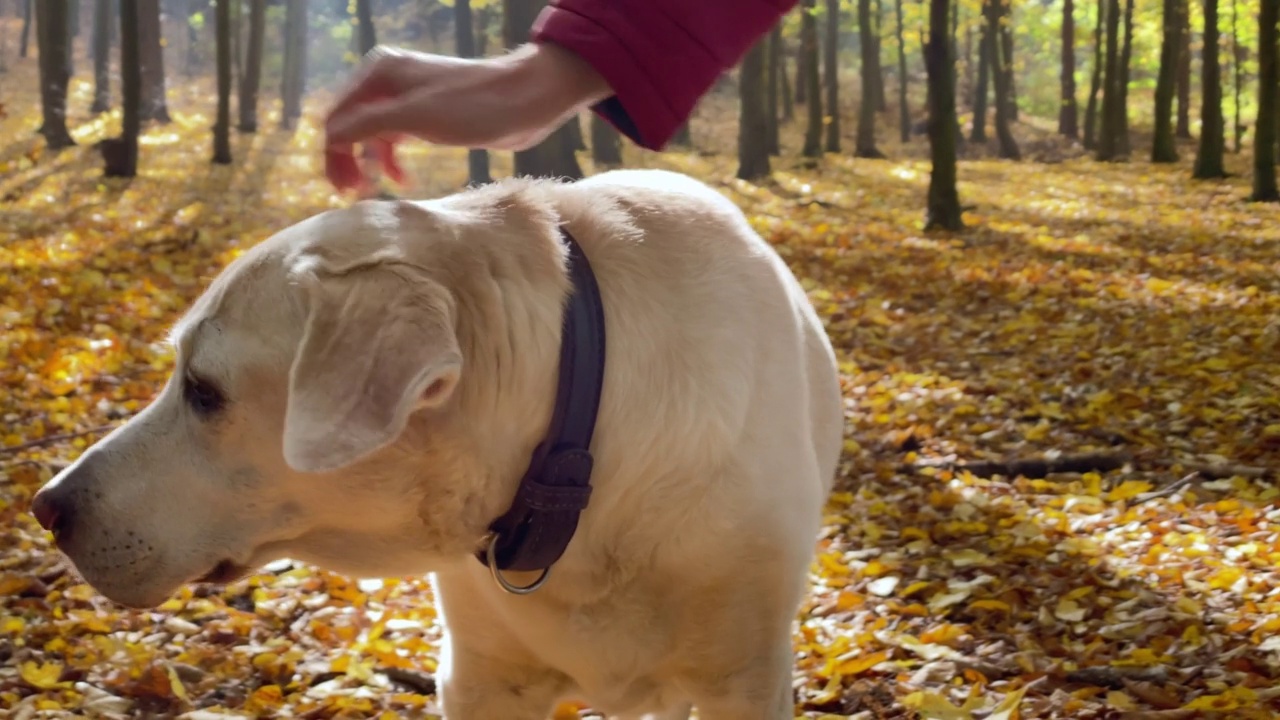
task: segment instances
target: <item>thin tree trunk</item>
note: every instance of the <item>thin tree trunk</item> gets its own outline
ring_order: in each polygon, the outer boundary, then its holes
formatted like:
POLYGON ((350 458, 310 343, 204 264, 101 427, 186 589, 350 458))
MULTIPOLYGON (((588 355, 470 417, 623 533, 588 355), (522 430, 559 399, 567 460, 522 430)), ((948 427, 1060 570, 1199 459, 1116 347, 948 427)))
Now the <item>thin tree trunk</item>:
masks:
POLYGON ((687 121, 678 127, 669 143, 672 147, 689 148, 693 147, 691 132, 690 123, 687 121))
POLYGON ((69 8, 66 0, 41 0, 36 7, 36 27, 39 58, 39 72, 41 92, 42 120, 40 131, 50 149, 57 150, 76 145, 66 126, 68 88, 70 75, 67 65, 67 47, 70 43, 68 17, 69 8))
POLYGON ((1098 144, 1097 157, 1098 161, 1110 161, 1116 159, 1120 151, 1119 103, 1122 74, 1119 67, 1120 57, 1120 9, 1119 0, 1109 0, 1107 14, 1107 57, 1098 144))
POLYGON ((167 107, 159 0, 139 0, 140 21, 139 26, 140 53, 143 80, 142 93, 142 121, 171 122, 167 107))
MULTIPOLYGON (((1005 84, 1009 105, 1009 116, 1012 121, 1017 121, 1019 117, 1019 111, 1016 87, 1016 78, 1014 70, 1014 40, 1011 24, 1007 25, 1003 23, 1000 30, 1001 46, 1001 67, 1005 77, 1005 84)), ((1011 17, 1012 11, 1012 0, 1007 0, 1009 4, 1002 9, 1002 17, 1011 17)))
POLYGON ((217 76, 217 110, 214 128, 214 146, 212 162, 220 164, 230 164, 232 160, 230 141, 231 118, 230 101, 232 86, 232 31, 231 4, 237 0, 216 0, 216 54, 217 76))
POLYGON ((1003 2, 999 0, 995 0, 989 5, 988 28, 988 35, 992 40, 992 69, 995 88, 995 123, 999 149, 999 158, 1020 160, 1020 152, 1011 130, 1013 102, 1010 96, 1009 82, 1011 75, 1004 70, 1008 61, 1003 55, 1002 43, 998 41, 1000 34, 1001 19, 1004 13, 1003 2))
POLYGON ((377 44, 376 33, 373 21, 372 0, 356 0, 356 7, 358 22, 359 49, 362 56, 374 48, 377 44))
POLYGON ((885 156, 876 148, 875 133, 877 99, 878 63, 875 55, 877 48, 874 38, 875 29, 872 21, 871 0, 858 0, 857 12, 859 25, 861 56, 861 94, 854 156, 865 158, 881 158, 885 156))
POLYGON ((874 47, 875 73, 876 108, 878 112, 888 112, 889 108, 882 60, 882 23, 883 13, 882 0, 875 0, 875 5, 873 13, 873 34, 872 39, 874 47))
POLYGON ((598 167, 613 167, 621 165, 622 161, 621 150, 621 139, 619 133, 596 113, 592 113, 590 120, 591 146, 593 163, 598 167))
MULTIPOLYGON (((550 177, 572 179, 583 178, 583 173, 576 159, 571 132, 566 122, 535 146, 514 153, 513 171, 516 176, 550 177)), ((544 2, 543 0, 503 0, 503 38, 507 49, 513 49, 526 41, 536 16, 544 2)), ((368 2, 371 0, 358 0, 358 2, 368 2)))
POLYGON ((487 56, 487 52, 489 37, 489 27, 492 14, 491 10, 492 5, 487 3, 482 7, 476 9, 474 14, 475 20, 476 50, 476 56, 482 58, 487 56))
POLYGON ((1178 35, 1177 0, 1163 0, 1162 27, 1162 37, 1159 72, 1155 92, 1154 131, 1151 161, 1157 163, 1172 163, 1178 161, 1178 156, 1173 124, 1173 109, 1176 87, 1176 74, 1178 58, 1178 35))
POLYGON ((780 46, 779 69, 781 116, 783 122, 790 122, 794 117, 794 96, 792 92, 790 76, 787 71, 787 54, 785 39, 781 35, 781 30, 779 29, 780 46))
POLYGON ((265 26, 266 0, 251 0, 249 24, 249 34, 245 72, 241 79, 239 102, 239 120, 238 131, 246 133, 257 132, 257 103, 261 74, 263 49, 265 38, 265 26))
POLYGON ((1126 157, 1131 153, 1128 110, 1127 103, 1130 79, 1132 44, 1134 0, 1126 0, 1124 20, 1124 33, 1123 44, 1120 62, 1120 90, 1119 111, 1120 117, 1117 122, 1119 129, 1119 154, 1126 157))
POLYGON ((94 20, 92 42, 94 73, 94 97, 89 111, 100 114, 110 108, 110 79, 109 75, 110 53, 110 27, 112 19, 112 0, 97 0, 94 4, 94 20))
POLYGON ((825 106, 827 110, 825 141, 825 150, 829 152, 840 152, 840 118, 838 96, 838 56, 840 9, 840 0, 826 0, 826 12, 825 41, 823 49, 823 64, 825 92, 825 106))
POLYGON ((1099 122, 1099 95, 1103 82, 1104 75, 1103 44, 1107 5, 1106 0, 1098 0, 1097 15, 1094 37, 1094 56, 1089 95, 1087 102, 1085 116, 1083 145, 1085 149, 1092 150, 1096 148, 1099 122))
POLYGON ((930 12, 929 39, 925 47, 929 112, 928 127, 932 165, 928 195, 926 229, 939 229, 957 231, 963 229, 962 212, 957 190, 957 172, 956 163, 958 139, 953 74, 947 65, 952 56, 947 47, 947 25, 949 0, 930 0, 930 12))
POLYGON ((767 140, 767 129, 765 95, 765 42, 759 40, 744 56, 740 65, 740 77, 739 94, 740 104, 738 146, 738 166, 736 178, 746 180, 755 180, 768 176, 770 172, 770 165, 767 140))
POLYGON ((1239 25, 1239 0, 1232 0, 1232 47, 1234 90, 1234 148, 1233 152, 1239 154, 1242 150, 1243 135, 1246 129, 1241 119, 1241 96, 1244 72, 1243 67, 1247 51, 1240 42, 1239 25))
MULTIPOLYGON (((989 79, 992 74, 992 45, 988 26, 985 21, 980 30, 978 74, 973 104, 973 117, 970 141, 976 143, 987 143, 986 124, 989 79)), ((990 4, 994 0, 983 0, 982 11, 984 19, 990 14, 990 4)))
MULTIPOLYGON (((454 7, 455 49, 459 58, 476 58, 474 20, 470 0, 455 0, 454 7)), ((486 184, 492 181, 489 156, 487 150, 472 148, 468 152, 469 184, 474 185, 486 184)), ((596 144, 595 127, 593 119, 593 146, 596 144)), ((593 149, 593 156, 599 154, 593 149)))
POLYGON ((307 0, 287 0, 285 28, 285 61, 282 76, 282 97, 281 128, 292 131, 301 115, 302 98, 305 91, 308 25, 307 14, 307 0))
POLYGON ((785 69, 781 66, 782 50, 781 23, 774 25, 767 39, 766 117, 766 142, 769 155, 780 155, 779 89, 780 80, 785 81, 785 69))
POLYGON ((111 177, 135 177, 137 172, 139 135, 141 123, 142 75, 139 42, 140 11, 139 0, 119 0, 119 19, 122 119, 122 135, 102 142, 101 151, 105 161, 104 175, 111 177))
POLYGON ((815 0, 801 0, 802 15, 800 63, 805 69, 803 80, 808 109, 808 119, 802 151, 803 157, 818 158, 822 157, 822 140, 823 111, 820 93, 820 84, 818 62, 818 42, 816 22, 814 15, 815 0))
POLYGON ((814 4, 808 0, 800 0, 800 9, 802 16, 798 51, 795 71, 794 94, 794 104, 804 105, 807 100, 807 71, 806 64, 808 57, 806 52, 804 22, 804 15, 813 13, 814 4))
POLYGON ((1200 142, 1193 173, 1195 179, 1209 179, 1225 177, 1224 156, 1224 133, 1221 100, 1222 93, 1219 61, 1218 0, 1203 0, 1204 24, 1204 37, 1202 53, 1202 114, 1200 142))
POLYGON ((1076 98, 1074 0, 1063 0, 1063 13, 1061 35, 1061 100, 1058 127, 1059 134, 1074 139, 1078 137, 1078 106, 1076 98))
POLYGON ((23 6, 23 22, 20 37, 19 57, 26 59, 29 54, 29 47, 30 31, 34 20, 33 5, 33 0, 25 0, 23 6))
POLYGON ((910 141, 910 114, 908 100, 908 84, 907 63, 904 38, 904 22, 902 0, 895 0, 896 26, 896 37, 898 52, 898 84, 900 127, 900 139, 903 144, 910 141))
POLYGON ((1280 192, 1277 188, 1276 169, 1276 152, 1277 138, 1280 133, 1275 119, 1280 113, 1280 22, 1280 0, 1261 0, 1259 16, 1259 41, 1258 108, 1254 144, 1254 171, 1252 201, 1280 202, 1280 192))
POLYGON ((1190 0, 1174 0, 1177 2, 1179 31, 1178 36, 1177 109, 1175 131, 1175 138, 1192 139, 1190 128, 1192 67, 1192 55, 1190 45, 1191 34, 1190 23, 1190 0))

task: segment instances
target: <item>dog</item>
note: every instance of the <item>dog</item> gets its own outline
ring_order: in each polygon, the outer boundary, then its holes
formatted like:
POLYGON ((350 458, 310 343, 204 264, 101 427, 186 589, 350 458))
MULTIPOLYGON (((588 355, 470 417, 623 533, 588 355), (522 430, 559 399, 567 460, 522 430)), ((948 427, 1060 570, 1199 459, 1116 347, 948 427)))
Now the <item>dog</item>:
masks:
POLYGON ((615 170, 575 182, 513 178, 432 200, 364 200, 307 218, 248 249, 221 272, 172 330, 175 371, 149 407, 99 441, 37 493, 31 509, 88 584, 125 607, 154 607, 187 582, 231 582, 285 556, 359 578, 429 574, 443 626, 438 699, 447 720, 542 720, 562 700, 576 699, 616 718, 684 719, 696 708, 702 720, 780 720, 793 718, 793 631, 841 448, 844 416, 835 354, 819 318, 793 274, 731 201, 694 178, 662 170, 615 170), (564 230, 589 260, 603 308, 606 350, 591 451, 590 498, 568 545, 545 577, 529 569, 500 574, 477 558, 493 523, 511 504, 556 406, 564 311, 573 286, 564 230))

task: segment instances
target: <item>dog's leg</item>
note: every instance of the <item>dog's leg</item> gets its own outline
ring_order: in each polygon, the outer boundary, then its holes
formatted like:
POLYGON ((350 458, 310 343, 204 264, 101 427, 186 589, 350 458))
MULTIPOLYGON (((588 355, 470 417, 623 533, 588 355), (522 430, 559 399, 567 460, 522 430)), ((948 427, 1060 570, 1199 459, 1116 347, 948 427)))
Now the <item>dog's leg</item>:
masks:
POLYGON ((610 720, 688 720, 692 710, 692 704, 687 704, 662 713, 655 713, 636 716, 629 715, 617 716, 610 716, 610 720))
POLYGON ((793 655, 789 636, 785 641, 776 643, 756 660, 729 677, 717 682, 713 686, 691 687, 699 720, 793 720, 795 714, 792 681, 793 655))
POLYGON ((544 720, 550 715, 559 696, 564 693, 567 684, 563 676, 551 671, 484 656, 453 646, 446 641, 446 658, 442 658, 438 696, 445 720, 544 720))

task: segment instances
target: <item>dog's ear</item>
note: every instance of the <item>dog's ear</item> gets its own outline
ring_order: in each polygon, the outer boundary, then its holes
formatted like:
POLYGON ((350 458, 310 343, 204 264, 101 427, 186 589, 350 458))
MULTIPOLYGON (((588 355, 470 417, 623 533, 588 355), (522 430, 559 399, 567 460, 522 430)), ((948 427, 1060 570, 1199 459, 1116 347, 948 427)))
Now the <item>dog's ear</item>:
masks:
POLYGON ((285 461, 296 471, 323 472, 347 466, 398 438, 410 416, 417 409, 438 407, 449 399, 459 379, 462 363, 449 300, 442 289, 408 264, 378 263, 335 273, 306 273, 301 279, 307 287, 308 318, 290 373, 283 444, 285 461))

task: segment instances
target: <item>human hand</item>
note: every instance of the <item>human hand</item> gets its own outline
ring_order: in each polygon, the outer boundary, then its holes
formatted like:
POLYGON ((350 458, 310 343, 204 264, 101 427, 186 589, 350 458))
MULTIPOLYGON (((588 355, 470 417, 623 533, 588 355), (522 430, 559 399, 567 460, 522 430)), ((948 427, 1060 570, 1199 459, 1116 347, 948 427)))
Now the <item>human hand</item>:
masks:
POLYGON ((338 97, 325 120, 325 170, 328 178, 338 189, 363 188, 369 181, 356 157, 355 144, 365 144, 367 153, 396 182, 404 182, 404 173, 395 156, 395 146, 406 137, 416 137, 433 143, 491 150, 521 150, 538 143, 578 111, 610 95, 609 87, 592 67, 572 53, 553 45, 527 45, 501 57, 476 60, 379 47, 375 49, 338 97))

